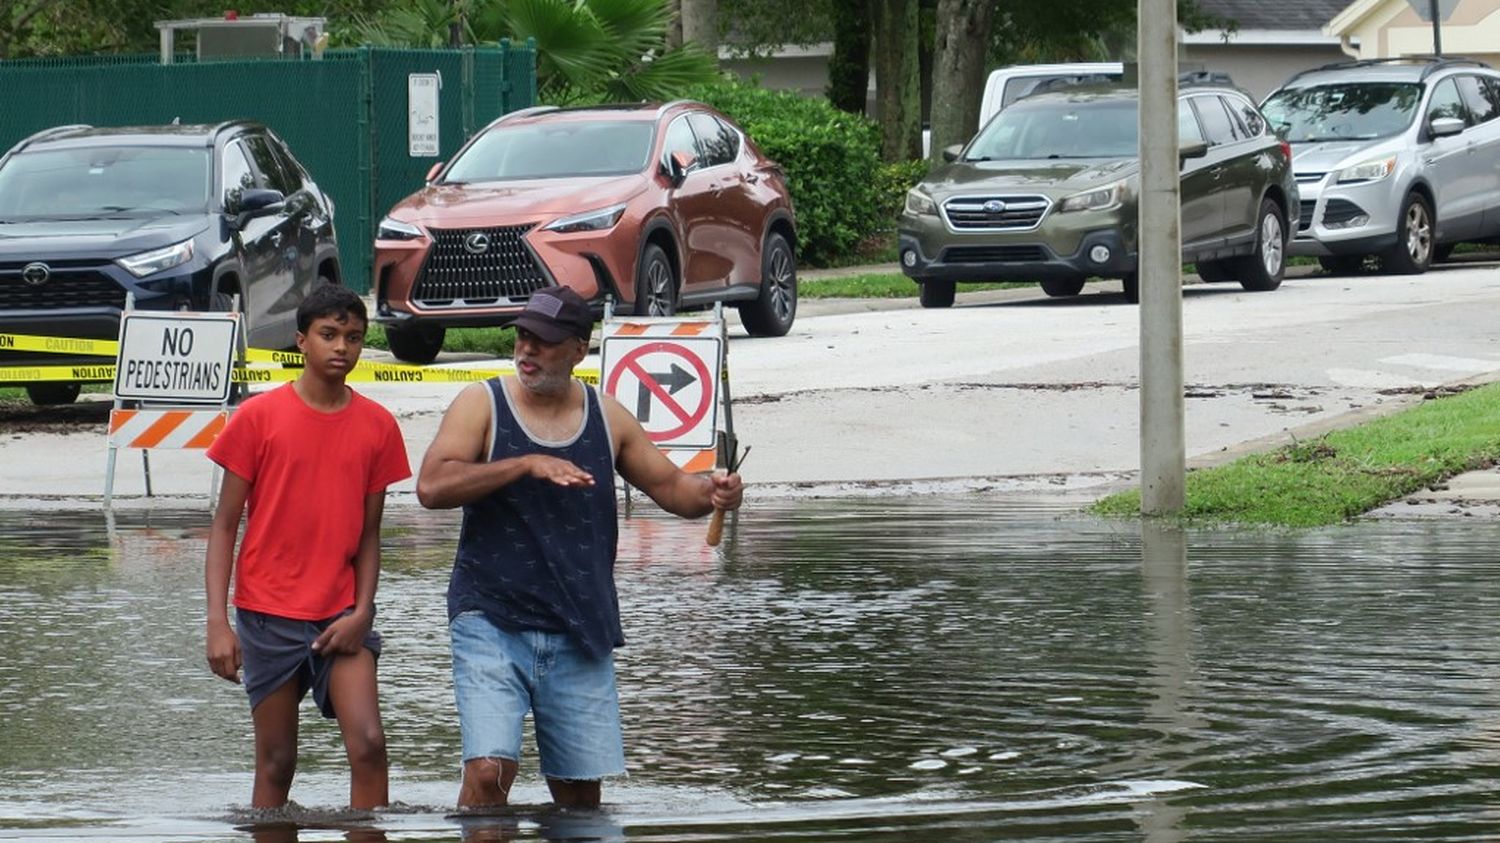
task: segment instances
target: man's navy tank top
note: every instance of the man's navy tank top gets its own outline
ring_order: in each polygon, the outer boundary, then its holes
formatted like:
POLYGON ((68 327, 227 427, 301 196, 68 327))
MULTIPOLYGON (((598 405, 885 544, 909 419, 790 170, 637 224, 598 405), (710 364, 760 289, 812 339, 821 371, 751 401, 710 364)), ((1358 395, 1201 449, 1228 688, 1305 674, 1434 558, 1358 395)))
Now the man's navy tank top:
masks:
POLYGON ((500 378, 486 380, 492 401, 493 437, 488 453, 491 461, 539 453, 566 459, 595 476, 593 487, 565 487, 527 476, 466 505, 448 595, 449 621, 466 611, 481 610, 495 625, 511 631, 538 630, 569 633, 591 655, 600 658, 624 643, 613 576, 617 542, 617 522, 612 440, 599 397, 592 387, 584 383, 585 409, 582 427, 567 441, 551 441, 534 438, 520 419, 500 378))

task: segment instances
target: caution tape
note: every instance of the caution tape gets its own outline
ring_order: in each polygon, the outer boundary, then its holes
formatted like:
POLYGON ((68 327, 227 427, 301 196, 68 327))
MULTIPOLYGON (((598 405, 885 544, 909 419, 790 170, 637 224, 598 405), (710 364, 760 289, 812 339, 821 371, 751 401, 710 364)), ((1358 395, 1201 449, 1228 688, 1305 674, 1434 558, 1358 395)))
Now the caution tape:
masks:
POLYGON ((118 342, 114 340, 101 340, 77 338, 64 338, 0 333, 0 351, 21 351, 113 357, 118 357, 118 342))
MULTIPOLYGON (((346 376, 346 381, 353 383, 397 384, 404 383, 466 383, 515 374, 514 366, 477 369, 437 368, 361 362, 346 376)), ((116 365, 102 363, 86 365, 45 365, 0 367, 0 383, 11 384, 49 382, 114 382, 116 375, 116 365)), ((248 384, 284 383, 297 380, 303 369, 276 364, 261 364, 234 367, 231 377, 233 382, 248 384)), ((575 369, 574 377, 594 385, 599 384, 600 372, 596 369, 575 369)))
MULTIPOLYGON (((464 383, 515 374, 512 366, 487 369, 461 369, 428 367, 360 360, 345 379, 351 383, 464 383)), ((300 374, 305 361, 301 352, 250 348, 244 354, 249 365, 235 366, 231 379, 237 383, 273 383, 294 381, 300 374)), ((118 341, 0 333, 0 351, 22 351, 108 357, 119 357, 118 341)), ((0 366, 0 383, 69 382, 88 382, 111 381, 115 379, 115 365, 101 363, 96 365, 50 365, 0 366)), ((574 376, 595 386, 600 382, 600 372, 596 369, 576 369, 574 376)))

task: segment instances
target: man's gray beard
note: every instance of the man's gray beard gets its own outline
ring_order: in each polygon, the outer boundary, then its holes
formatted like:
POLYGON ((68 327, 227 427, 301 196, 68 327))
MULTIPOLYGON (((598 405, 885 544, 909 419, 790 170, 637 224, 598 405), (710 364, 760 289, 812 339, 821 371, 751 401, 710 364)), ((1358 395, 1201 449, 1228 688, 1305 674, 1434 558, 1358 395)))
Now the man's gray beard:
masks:
POLYGON ((548 374, 540 375, 529 378, 518 374, 518 381, 529 391, 543 397, 555 397, 565 394, 570 388, 572 379, 571 374, 565 375, 554 375, 548 374))

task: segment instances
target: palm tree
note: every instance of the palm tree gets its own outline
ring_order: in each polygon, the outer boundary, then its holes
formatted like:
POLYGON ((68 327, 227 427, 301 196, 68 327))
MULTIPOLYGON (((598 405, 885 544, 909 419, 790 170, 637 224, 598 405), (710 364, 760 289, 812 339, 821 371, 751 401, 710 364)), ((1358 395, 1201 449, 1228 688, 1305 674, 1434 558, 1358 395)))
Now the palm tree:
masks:
POLYGON ((628 101, 669 99, 688 87, 718 79, 717 59, 691 44, 669 49, 664 45, 670 13, 664 0, 415 0, 401 7, 391 9, 374 18, 358 20, 353 28, 355 39, 364 43, 436 48, 448 44, 451 27, 457 23, 466 43, 494 43, 505 37, 519 42, 534 37, 538 53, 538 101, 561 104, 589 101, 628 101))

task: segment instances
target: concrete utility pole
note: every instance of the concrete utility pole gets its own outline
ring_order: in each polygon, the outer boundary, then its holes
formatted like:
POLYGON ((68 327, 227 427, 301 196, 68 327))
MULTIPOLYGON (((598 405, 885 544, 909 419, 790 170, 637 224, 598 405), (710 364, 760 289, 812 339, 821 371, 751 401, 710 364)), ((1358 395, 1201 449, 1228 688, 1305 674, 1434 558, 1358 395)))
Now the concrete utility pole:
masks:
POLYGON ((1139 298, 1141 406, 1140 417, 1142 514, 1165 515, 1181 512, 1185 499, 1184 389, 1181 292, 1180 160, 1178 156, 1177 12, 1175 0, 1138 0, 1139 112, 1139 149, 1141 166, 1139 208, 1139 298))

